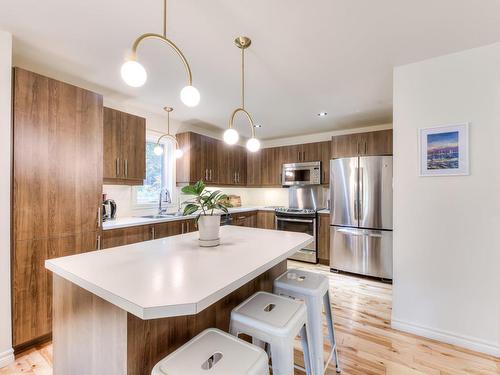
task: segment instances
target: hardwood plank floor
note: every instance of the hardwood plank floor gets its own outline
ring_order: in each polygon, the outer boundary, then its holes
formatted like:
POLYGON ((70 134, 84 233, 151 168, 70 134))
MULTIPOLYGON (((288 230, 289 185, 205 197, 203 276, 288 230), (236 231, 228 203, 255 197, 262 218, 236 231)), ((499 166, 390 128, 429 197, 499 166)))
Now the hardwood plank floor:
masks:
MULTIPOLYGON (((500 375, 500 359, 456 347, 446 344, 393 330, 390 326, 392 294, 392 286, 371 280, 330 273, 327 267, 309 265, 297 262, 289 262, 290 267, 303 268, 323 273, 329 277, 332 297, 336 332, 343 375, 500 375)), ((52 375, 52 346, 47 344, 20 355, 12 365, 0 370, 0 375, 16 374, 52 375)), ((330 375, 335 374, 334 366, 330 365, 326 373, 330 375)), ((301 353, 297 350, 296 357, 300 361, 301 353)), ((325 344, 325 356, 329 348, 325 344)))

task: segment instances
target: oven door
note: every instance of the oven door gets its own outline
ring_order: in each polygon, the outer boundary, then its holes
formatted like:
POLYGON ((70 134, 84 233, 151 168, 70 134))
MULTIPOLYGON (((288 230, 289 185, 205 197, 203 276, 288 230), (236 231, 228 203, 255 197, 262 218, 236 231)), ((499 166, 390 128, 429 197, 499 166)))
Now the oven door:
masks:
POLYGON ((314 241, 305 247, 299 250, 297 253, 289 258, 292 259, 314 263, 317 263, 316 230, 316 218, 300 218, 290 217, 276 216, 276 229, 279 230, 306 233, 314 237, 314 241))

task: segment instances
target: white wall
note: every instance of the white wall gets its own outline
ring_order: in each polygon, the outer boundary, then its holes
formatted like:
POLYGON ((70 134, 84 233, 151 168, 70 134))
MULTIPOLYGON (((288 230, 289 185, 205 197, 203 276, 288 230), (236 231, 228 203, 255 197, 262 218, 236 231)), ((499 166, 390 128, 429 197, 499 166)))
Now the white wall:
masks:
POLYGON ((12 37, 10 33, 0 31, 0 182, 0 206, 2 209, 0 211, 0 368, 6 365, 14 360, 11 337, 11 307, 10 284, 10 206, 11 170, 11 89, 12 63, 11 59, 12 53, 12 37))
POLYGON ((394 75, 394 280, 392 324, 395 328, 444 341, 500 357, 500 208, 500 43, 466 51, 396 68, 394 75), (418 177, 418 129, 458 122, 470 122, 470 176, 448 177, 418 177))

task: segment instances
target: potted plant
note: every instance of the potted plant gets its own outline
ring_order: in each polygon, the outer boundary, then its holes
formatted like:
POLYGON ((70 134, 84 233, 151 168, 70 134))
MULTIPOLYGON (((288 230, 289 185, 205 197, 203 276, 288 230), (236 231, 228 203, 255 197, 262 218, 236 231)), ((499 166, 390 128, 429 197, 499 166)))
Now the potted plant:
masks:
POLYGON ((184 215, 189 215, 198 212, 196 220, 199 230, 199 240, 200 246, 217 246, 220 242, 219 236, 220 228, 220 216, 221 212, 226 213, 228 212, 227 208, 231 206, 228 201, 227 195, 218 190, 212 192, 205 189, 205 183, 201 180, 193 185, 189 185, 182 188, 184 194, 193 196, 195 197, 184 202, 184 215))

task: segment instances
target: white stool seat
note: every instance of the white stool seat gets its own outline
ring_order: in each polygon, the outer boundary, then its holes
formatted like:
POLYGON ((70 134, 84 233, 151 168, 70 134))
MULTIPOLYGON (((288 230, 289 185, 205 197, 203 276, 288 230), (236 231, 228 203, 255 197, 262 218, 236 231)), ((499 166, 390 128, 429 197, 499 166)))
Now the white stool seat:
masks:
POLYGON ((328 279, 324 276, 316 273, 293 269, 290 269, 280 276, 274 281, 274 288, 281 288, 285 290, 290 291, 303 295, 318 295, 323 296, 328 291, 329 287, 328 279))
POLYGON ((325 370, 325 365, 323 357, 323 347, 324 341, 322 317, 322 312, 324 307, 328 328, 328 334, 332 347, 332 351, 328 360, 327 364, 332 356, 334 357, 336 366, 336 371, 340 373, 340 366, 338 358, 334 327, 329 294, 329 283, 327 277, 317 273, 294 269, 289 269, 274 281, 274 293, 296 299, 303 300, 307 307, 307 311, 309 326, 308 332, 311 340, 310 352, 311 356, 311 365, 315 374, 323 374, 325 370))
POLYGON ((267 292, 258 292, 232 310, 231 315, 230 332, 236 336, 240 334, 246 334, 252 337, 254 344, 262 346, 267 342, 270 346, 272 362, 273 375, 292 375, 294 370, 294 338, 300 334, 307 374, 310 374, 309 342, 307 331, 307 313, 305 304, 285 297, 281 297, 267 292))
POLYGON ((154 367, 152 371, 152 375, 205 375, 209 374, 220 375, 232 375, 236 374, 257 375, 269 375, 268 360, 268 356, 261 348, 257 347, 228 334, 217 329, 207 329, 159 362, 154 367))

